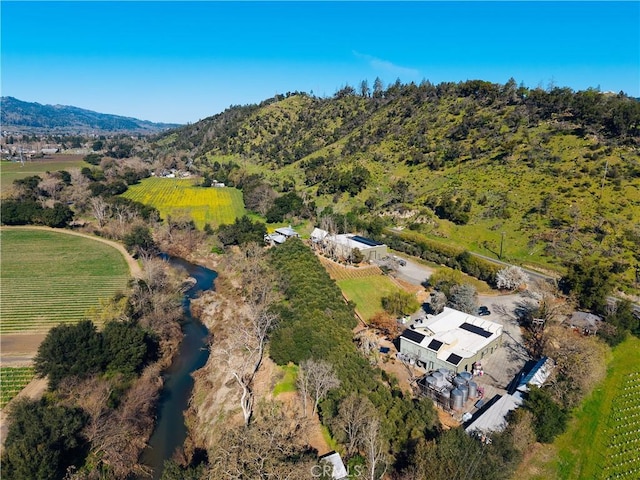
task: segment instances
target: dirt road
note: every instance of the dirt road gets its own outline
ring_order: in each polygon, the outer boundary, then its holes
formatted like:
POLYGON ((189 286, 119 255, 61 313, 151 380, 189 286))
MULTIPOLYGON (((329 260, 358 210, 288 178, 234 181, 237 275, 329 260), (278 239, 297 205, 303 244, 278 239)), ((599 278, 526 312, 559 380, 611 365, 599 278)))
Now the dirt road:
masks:
POLYGON ((48 380, 45 378, 35 378, 13 399, 0 411, 0 452, 3 450, 4 444, 8 431, 9 426, 7 421, 8 417, 8 409, 16 400, 23 398, 29 398, 35 400, 40 399, 47 388, 47 384, 48 380))

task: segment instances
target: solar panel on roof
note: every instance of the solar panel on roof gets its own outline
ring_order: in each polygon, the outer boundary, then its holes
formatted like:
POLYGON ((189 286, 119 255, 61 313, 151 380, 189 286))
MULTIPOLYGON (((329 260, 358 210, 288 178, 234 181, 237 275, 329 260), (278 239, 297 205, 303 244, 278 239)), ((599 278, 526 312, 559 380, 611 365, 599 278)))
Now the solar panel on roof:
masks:
POLYGON ((460 328, 483 337, 485 338, 489 338, 492 334, 492 332, 490 332, 482 328, 472 324, 466 322, 462 324, 461 323, 460 328))
POLYGON ((425 335, 423 335, 419 333, 409 329, 408 329, 403 332, 401 336, 402 336, 414 342, 419 343, 425 338, 425 335))
POLYGON ((450 363, 457 366, 460 362, 462 359, 462 357, 458 355, 451 353, 453 354, 450 354, 446 361, 449 363, 450 363))
POLYGON ((427 348, 437 352, 442 346, 443 344, 444 343, 435 339, 431 341, 427 348))
POLYGON ((367 238, 355 235, 357 236, 352 236, 352 240, 359 242, 371 247, 383 245, 383 244, 367 238))

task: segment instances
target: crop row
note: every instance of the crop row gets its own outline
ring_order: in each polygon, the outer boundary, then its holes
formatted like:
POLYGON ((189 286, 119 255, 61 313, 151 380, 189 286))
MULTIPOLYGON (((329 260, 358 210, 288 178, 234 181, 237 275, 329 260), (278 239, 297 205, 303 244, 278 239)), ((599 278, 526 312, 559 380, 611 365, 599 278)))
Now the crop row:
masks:
POLYGON ((341 280, 363 278, 374 276, 381 275, 382 273, 379 267, 373 265, 364 267, 344 267, 324 257, 319 256, 320 261, 327 271, 332 279, 337 280, 335 281, 341 280))
POLYGON ((2 408, 24 388, 33 378, 35 374, 33 367, 0 367, 0 408, 2 408))
POLYGON ((636 392, 640 389, 636 378, 638 374, 627 375, 626 381, 621 385, 617 395, 613 400, 611 412, 607 421, 607 434, 608 441, 603 453, 602 477, 607 479, 628 478, 639 478, 637 474, 640 470, 640 457, 639 453, 640 435, 640 406, 636 392))

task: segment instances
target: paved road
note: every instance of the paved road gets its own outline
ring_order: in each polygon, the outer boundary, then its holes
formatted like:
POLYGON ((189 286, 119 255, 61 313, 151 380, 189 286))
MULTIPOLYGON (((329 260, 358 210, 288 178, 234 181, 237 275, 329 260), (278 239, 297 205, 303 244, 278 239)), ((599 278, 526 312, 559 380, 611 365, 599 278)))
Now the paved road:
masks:
MULTIPOLYGON (((560 278, 559 274, 555 276, 548 275, 543 273, 520 266, 529 276, 530 278, 539 280, 556 282, 560 278)), ((480 258, 498 265, 507 266, 512 266, 514 265, 482 254, 469 251, 470 254, 476 257, 480 258)), ((636 315, 640 316, 640 304, 633 302, 632 307, 636 315)), ((620 299, 613 296, 607 297, 607 301, 611 304, 618 302, 620 299)), ((388 230, 394 233, 402 233, 402 230, 395 228, 389 228, 388 230)))

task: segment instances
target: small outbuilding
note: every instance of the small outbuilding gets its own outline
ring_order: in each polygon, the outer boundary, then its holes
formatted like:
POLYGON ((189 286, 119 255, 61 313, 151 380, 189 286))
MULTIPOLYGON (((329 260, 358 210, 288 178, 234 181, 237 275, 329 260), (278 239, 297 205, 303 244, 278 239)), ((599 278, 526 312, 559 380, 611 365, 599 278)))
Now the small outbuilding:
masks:
POLYGON ((274 233, 268 234, 264 236, 265 243, 272 245, 281 244, 290 238, 295 237, 299 237, 299 235, 290 225, 286 227, 277 228, 274 233))
POLYGON ((348 478, 348 472, 343 462, 339 453, 333 451, 320 457, 320 471, 314 473, 319 473, 318 477, 326 478, 326 474, 330 474, 332 479, 336 480, 340 480, 348 478), (323 467, 326 467, 327 472, 323 467))
POLYGON ((575 311, 569 319, 564 322, 571 328, 579 331, 586 335, 595 335, 597 332, 603 320, 599 316, 587 312, 575 311))

